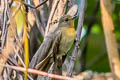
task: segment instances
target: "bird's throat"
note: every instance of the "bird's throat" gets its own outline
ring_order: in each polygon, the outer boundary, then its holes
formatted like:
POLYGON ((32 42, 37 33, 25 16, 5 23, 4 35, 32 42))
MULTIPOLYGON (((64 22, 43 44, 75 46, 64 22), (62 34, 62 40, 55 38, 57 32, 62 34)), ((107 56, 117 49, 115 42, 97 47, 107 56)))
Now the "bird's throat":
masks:
POLYGON ((75 37, 75 31, 74 27, 65 27, 61 30, 63 30, 63 34, 65 34, 67 36, 71 37, 75 37))

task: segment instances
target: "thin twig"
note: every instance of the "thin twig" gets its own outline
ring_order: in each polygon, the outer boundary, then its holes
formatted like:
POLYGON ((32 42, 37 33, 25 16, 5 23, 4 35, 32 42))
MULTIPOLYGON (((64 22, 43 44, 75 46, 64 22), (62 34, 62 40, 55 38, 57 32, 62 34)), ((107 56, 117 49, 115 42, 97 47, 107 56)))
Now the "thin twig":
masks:
MULTIPOLYGON (((18 52, 14 47, 14 50, 17 56, 22 64, 25 69, 26 67, 22 59, 18 53, 18 52)), ((31 76, 28 74, 29 79, 32 80, 33 80, 31 76)))
POLYGON ((25 67, 25 65, 22 59, 18 53, 18 52, 14 47, 14 50, 17 56, 21 63, 22 63, 23 67, 25 67))
POLYGON ((49 0, 44 0, 44 1, 40 3, 36 6, 35 6, 31 4, 31 5, 27 3, 23 2, 25 5, 31 8, 35 9, 41 6, 47 2, 49 0))
MULTIPOLYGON (((13 55, 10 57, 9 58, 7 63, 12 66, 15 65, 13 66, 18 66, 17 62, 13 55)), ((18 71, 16 71, 17 76, 18 80, 23 80, 23 78, 22 73, 21 73, 18 71)), ((8 76, 9 76, 13 75, 12 74, 14 70, 12 69, 10 69, 8 76)), ((12 80, 11 79, 11 77, 10 78, 10 79, 6 79, 8 80, 12 80)), ((9 69, 10 68, 6 69, 9 70, 9 69)))
MULTIPOLYGON (((45 32, 44 29, 44 28, 39 18, 36 10, 34 9, 32 9, 33 14, 34 14, 37 26, 42 35, 43 37, 45 32)), ((33 6, 34 4, 32 0, 30 0, 30 1, 30 2, 33 6)))
MULTIPOLYGON (((47 76, 51 78, 54 78, 54 79, 61 79, 61 80, 78 80, 79 79, 67 77, 65 76, 56 75, 56 74, 49 74, 50 73, 44 72, 44 71, 36 70, 36 69, 30 69, 29 67, 28 70, 29 73, 33 73, 33 74, 42 75, 42 76, 47 76)), ((26 71, 26 68, 23 68, 23 67, 10 66, 10 65, 2 65, 1 63, 0 66, 4 66, 4 67, 11 68, 11 69, 17 70, 17 71, 25 72, 26 71)), ((79 80, 80 80, 80 79, 79 80)))
POLYGON ((46 25, 47 27, 48 16, 49 12, 48 14, 47 8, 48 8, 46 4, 44 5, 42 5, 40 9, 40 13, 41 21, 45 29, 46 25))
MULTIPOLYGON (((29 67, 28 72, 31 73, 43 76, 47 77, 47 76, 51 78, 57 79, 60 80, 58 79, 63 80, 107 80, 105 79, 109 80, 113 80, 113 77, 111 73, 107 73, 99 74, 91 72, 84 72, 76 76, 75 76, 72 78, 64 76, 54 74, 50 74, 39 70, 34 69, 30 69, 29 67)), ((8 65, 4 65, 0 64, 0 66, 2 66, 13 69, 19 71, 24 72, 25 70, 25 68, 21 67, 12 66, 8 65)))
POLYGON ((85 6, 86 0, 81 0, 80 5, 80 9, 79 13, 80 11, 79 16, 78 27, 77 28, 76 39, 75 48, 74 48, 70 62, 70 65, 67 71, 67 76, 72 76, 72 73, 75 61, 79 48, 80 42, 80 38, 83 24, 84 16, 85 6))
POLYGON ((3 3, 5 7, 4 8, 3 14, 4 12, 3 16, 4 16, 2 29, 2 34, 1 38, 2 42, 1 45, 1 49, 3 49, 5 43, 6 37, 7 33, 6 35, 7 31, 7 22, 6 24, 7 20, 7 4, 6 0, 2 2, 5 2, 3 3))

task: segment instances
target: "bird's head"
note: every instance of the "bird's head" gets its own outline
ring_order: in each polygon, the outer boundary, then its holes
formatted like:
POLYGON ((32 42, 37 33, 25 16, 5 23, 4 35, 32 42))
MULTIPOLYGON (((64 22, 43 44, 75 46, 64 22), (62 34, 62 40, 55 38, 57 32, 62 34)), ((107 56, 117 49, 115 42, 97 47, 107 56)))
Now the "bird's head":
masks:
POLYGON ((74 27, 74 19, 76 18, 69 15, 64 15, 66 16, 62 16, 59 21, 58 27, 74 27))

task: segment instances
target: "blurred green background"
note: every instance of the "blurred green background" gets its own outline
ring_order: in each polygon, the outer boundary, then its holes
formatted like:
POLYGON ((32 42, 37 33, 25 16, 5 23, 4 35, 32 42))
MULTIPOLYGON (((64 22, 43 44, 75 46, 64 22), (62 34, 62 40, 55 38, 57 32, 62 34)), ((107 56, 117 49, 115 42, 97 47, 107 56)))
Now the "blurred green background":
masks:
MULTIPOLYGON (((87 0, 87 4, 85 14, 84 24, 82 32, 81 40, 81 44, 80 45, 82 54, 86 54, 82 57, 85 57, 85 61, 87 62, 84 63, 85 69, 83 70, 90 70, 94 72, 109 72, 110 70, 108 59, 108 55, 107 54, 105 41, 104 32, 102 27, 101 16, 99 1, 100 0, 87 0), (87 36, 87 40, 86 38, 87 36), (85 46, 87 47, 84 47, 85 46)), ((118 43, 118 48, 119 50, 120 42, 120 0, 114 0, 113 2, 112 0, 113 6, 113 13, 112 15, 114 23, 115 28, 114 32, 115 32, 116 39, 118 43)), ((80 65, 80 60, 78 56, 76 63, 75 71, 79 71, 80 66, 79 68, 78 66, 80 65)), ((79 0, 78 0, 77 1, 78 6, 80 2, 79 0)), ((77 21, 76 19, 75 25, 77 26, 76 23, 77 25, 77 21)), ((71 53, 72 49, 70 52, 71 53)), ((71 55, 70 53, 69 55, 71 55)))

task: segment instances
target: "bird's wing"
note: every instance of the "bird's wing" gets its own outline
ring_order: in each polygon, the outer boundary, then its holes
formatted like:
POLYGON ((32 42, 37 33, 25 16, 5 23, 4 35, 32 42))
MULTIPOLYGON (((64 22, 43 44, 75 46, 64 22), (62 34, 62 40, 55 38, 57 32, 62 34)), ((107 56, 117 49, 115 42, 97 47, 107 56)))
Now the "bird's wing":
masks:
POLYGON ((38 50, 35 54, 32 59, 29 67, 32 68, 33 68, 39 63, 41 65, 47 62, 47 59, 49 59, 51 55, 52 54, 56 51, 58 44, 58 43, 60 39, 61 33, 59 30, 58 32, 52 33, 45 37, 44 41, 43 42, 38 50))
POLYGON ((61 38, 61 32, 59 31, 54 34, 55 35, 54 40, 52 46, 49 47, 52 47, 48 50, 50 51, 48 52, 46 57, 38 64, 37 64, 35 68, 38 69, 43 70, 47 68, 48 70, 49 68, 54 61, 54 57, 57 52, 58 52, 60 40, 61 38))

